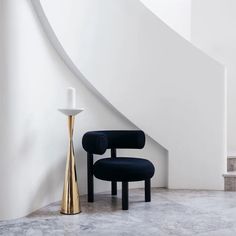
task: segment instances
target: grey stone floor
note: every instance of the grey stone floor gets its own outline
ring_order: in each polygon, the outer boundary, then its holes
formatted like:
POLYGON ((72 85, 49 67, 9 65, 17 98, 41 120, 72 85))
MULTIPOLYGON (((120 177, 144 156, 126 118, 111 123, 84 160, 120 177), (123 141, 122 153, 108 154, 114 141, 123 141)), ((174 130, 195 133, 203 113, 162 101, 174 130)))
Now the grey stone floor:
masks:
POLYGON ((54 235, 58 236, 63 235, 94 235, 99 236, 114 235, 126 235, 130 236, 135 235, 155 235, 159 236, 174 235, 182 236, 187 235, 210 236, 236 236, 236 192, 210 191, 171 190, 154 188, 152 191, 152 203, 147 203, 143 202, 144 197, 143 193, 143 189, 130 190, 130 209, 127 211, 121 211, 121 202, 120 191, 117 197, 111 197, 108 193, 95 195, 95 203, 86 203, 86 196, 81 196, 82 210, 82 214, 71 216, 62 215, 59 213, 60 203, 54 203, 35 212, 26 217, 10 221, 0 221, 0 235, 54 235))

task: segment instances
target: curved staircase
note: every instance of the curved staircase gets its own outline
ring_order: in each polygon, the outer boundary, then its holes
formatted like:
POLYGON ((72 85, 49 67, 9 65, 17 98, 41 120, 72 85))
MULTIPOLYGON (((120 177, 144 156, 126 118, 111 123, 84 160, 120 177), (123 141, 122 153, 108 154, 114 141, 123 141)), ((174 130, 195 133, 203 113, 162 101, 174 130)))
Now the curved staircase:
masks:
MULTIPOLYGON (((223 189, 223 181, 222 174, 226 169, 225 76, 225 70, 223 66, 208 56, 175 32, 137 0, 103 0, 101 5, 101 0, 21 0, 3 0, 1 6, 0 39, 3 44, 4 49, 0 59, 4 59, 6 71, 0 71, 2 76, 1 85, 4 90, 4 97, 1 109, 3 113, 1 127, 1 174, 5 177, 1 179, 1 191, 0 218, 8 219, 24 215, 44 205, 59 199, 61 169, 63 165, 63 147, 58 148, 52 145, 54 138, 62 137, 61 122, 55 122, 58 118, 55 107, 60 95, 59 90, 75 78, 63 65, 62 60, 75 76, 87 86, 96 97, 84 90, 79 91, 91 110, 87 113, 88 117, 79 124, 84 128, 91 129, 98 118, 109 124, 115 124, 117 117, 130 120, 135 126, 144 130, 154 141, 149 143, 150 156, 151 149, 160 150, 158 143, 168 150, 168 188, 209 189, 223 189), (110 112, 100 106, 102 100, 115 112, 110 112), (51 46, 47 43, 45 35, 51 41, 51 46), (98 114, 91 107, 97 107, 98 114), (47 132, 53 128, 53 132, 47 132), (53 51, 53 46, 57 53, 53 51)), ((164 159, 166 151, 156 153, 164 159)), ((159 173, 165 169, 160 167, 159 173)), ((64 144, 62 138, 59 143, 64 144)), ((82 172, 84 180, 86 175, 82 172)))
POLYGON ((81 79, 103 99, 137 126, 145 131, 147 135, 167 149, 169 154, 168 187, 174 188, 223 189, 223 181, 221 176, 226 165, 225 110, 225 70, 223 66, 198 49, 171 29, 145 7, 140 1, 132 0, 104 0, 102 5, 99 0, 62 1, 59 5, 56 0, 48 1, 41 0, 45 15, 40 12, 41 5, 39 0, 32 0, 39 17, 48 36, 65 62, 75 73, 77 77, 81 79), (65 7, 70 4, 78 10, 66 15, 62 22, 61 15, 65 13, 65 7), (214 169, 212 169, 212 162, 214 162, 214 169), (56 9, 52 6, 58 5, 56 9))

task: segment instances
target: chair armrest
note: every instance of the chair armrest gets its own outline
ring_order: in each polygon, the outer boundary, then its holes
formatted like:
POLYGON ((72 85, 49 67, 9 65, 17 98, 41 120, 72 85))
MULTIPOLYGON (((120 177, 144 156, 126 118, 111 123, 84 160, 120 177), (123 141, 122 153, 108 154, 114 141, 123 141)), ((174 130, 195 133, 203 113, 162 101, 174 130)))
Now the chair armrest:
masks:
POLYGON ((108 147, 108 141, 106 135, 100 132, 92 131, 93 132, 88 132, 83 136, 82 143, 83 148, 89 153, 94 154, 100 154, 100 155, 105 153, 105 152, 108 147))

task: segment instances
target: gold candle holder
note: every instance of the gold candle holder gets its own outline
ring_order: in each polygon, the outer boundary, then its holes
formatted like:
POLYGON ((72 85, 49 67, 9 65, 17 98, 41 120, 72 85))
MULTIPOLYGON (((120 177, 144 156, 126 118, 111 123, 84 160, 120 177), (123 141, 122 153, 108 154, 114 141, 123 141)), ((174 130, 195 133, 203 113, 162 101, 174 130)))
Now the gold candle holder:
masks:
POLYGON ((59 109, 62 113, 68 116, 69 141, 69 145, 68 149, 66 165, 64 184, 62 199, 61 204, 61 213, 70 215, 77 214, 81 212, 80 202, 79 189, 78 185, 76 167, 74 151, 73 140, 74 125, 75 115, 84 110, 82 109, 59 109))

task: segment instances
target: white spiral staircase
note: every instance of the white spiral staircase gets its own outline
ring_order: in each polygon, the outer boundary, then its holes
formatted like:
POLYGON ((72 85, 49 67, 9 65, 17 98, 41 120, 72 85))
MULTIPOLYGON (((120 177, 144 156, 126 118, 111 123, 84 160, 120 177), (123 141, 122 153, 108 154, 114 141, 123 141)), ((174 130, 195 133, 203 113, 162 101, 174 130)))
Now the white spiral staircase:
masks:
MULTIPOLYGON (((5 34, 4 43, 9 46, 3 50, 7 60, 14 60, 14 68, 8 71, 10 75, 0 70, 1 78, 8 78, 1 81, 0 89, 8 95, 10 106, 4 107, 5 100, 0 100, 1 111, 11 114, 27 114, 28 120, 19 120, 5 116, 1 117, 1 158, 0 172, 4 178, 0 178, 1 191, 5 193, 0 196, 0 218, 12 218, 21 216, 54 200, 58 200, 59 193, 53 193, 47 198, 41 193, 50 192, 48 180, 44 185, 44 172, 36 172, 32 169, 24 168, 29 163, 38 163, 42 170, 44 163, 38 160, 44 157, 45 150, 51 153, 51 143, 45 143, 45 135, 50 135, 47 130, 41 133, 42 128, 38 123, 47 120, 48 129, 56 126, 54 137, 60 136, 58 128, 46 113, 52 113, 46 101, 32 101, 24 97, 29 105, 39 106, 41 113, 34 110, 27 110, 23 102, 17 104, 14 109, 13 103, 21 99, 22 91, 32 94, 28 91, 27 83, 35 83, 34 89, 40 84, 39 77, 24 80, 25 84, 19 83, 29 74, 38 70, 38 62, 43 63, 45 54, 35 49, 34 58, 27 58, 32 63, 22 68, 20 62, 32 54, 25 49, 31 48, 34 42, 50 51, 53 46, 60 57, 77 78, 83 82, 100 99, 113 108, 116 114, 120 113, 154 140, 154 145, 161 145, 168 150, 168 188, 209 189, 223 190, 223 180, 222 175, 226 168, 226 128, 225 113, 226 109, 225 70, 223 66, 202 52, 170 28, 160 19, 146 8, 139 0, 59 0, 31 0, 32 5, 28 8, 29 1, 3 0, 7 13, 1 14, 1 31, 0 40, 5 34), (37 36, 35 27, 42 27, 34 22, 40 22, 51 44, 49 49, 43 38, 37 36), (27 132, 23 140, 20 131, 24 128, 27 132), (35 175, 31 182, 27 176, 35 175), (27 30, 31 30, 33 36, 28 35, 27 30), (27 198, 33 192, 35 198, 27 198), (13 89, 15 82, 20 86, 13 89), (15 145, 11 148, 12 137, 15 145), (2 84, 6 85, 6 89, 2 89, 2 84), (37 151, 38 157, 33 156, 37 151), (38 17, 37 21, 33 9, 38 17), (26 155, 21 157, 21 152, 26 155), (25 195, 21 194, 24 190, 25 195), (12 79, 8 80, 11 75, 12 79)), ((54 166, 49 166, 47 172, 49 177, 54 166)), ((61 166, 56 157, 53 163, 61 166)), ((11 68, 12 61, 5 68, 11 68)), ((46 94, 46 83, 54 83, 46 80, 45 87, 46 94)), ((55 156, 62 154, 54 151, 55 156)))

